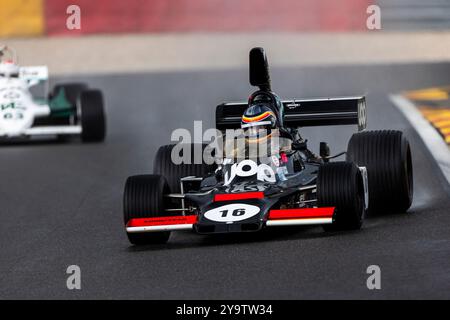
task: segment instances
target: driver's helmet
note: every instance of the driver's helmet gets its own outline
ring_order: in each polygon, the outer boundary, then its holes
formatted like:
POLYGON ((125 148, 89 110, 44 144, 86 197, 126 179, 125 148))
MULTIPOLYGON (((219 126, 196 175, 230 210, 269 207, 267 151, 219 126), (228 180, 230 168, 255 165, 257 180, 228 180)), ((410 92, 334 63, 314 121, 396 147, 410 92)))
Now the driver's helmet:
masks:
POLYGON ((276 120, 276 116, 272 109, 267 106, 263 104, 255 104, 248 107, 244 113, 242 117, 241 128, 243 129, 246 136, 250 142, 259 142, 263 139, 271 136, 272 130, 276 128, 277 121, 276 120))
POLYGON ((5 62, 1 62, 0 65, 0 78, 18 78, 19 76, 20 71, 20 67, 11 61, 7 61, 5 62))

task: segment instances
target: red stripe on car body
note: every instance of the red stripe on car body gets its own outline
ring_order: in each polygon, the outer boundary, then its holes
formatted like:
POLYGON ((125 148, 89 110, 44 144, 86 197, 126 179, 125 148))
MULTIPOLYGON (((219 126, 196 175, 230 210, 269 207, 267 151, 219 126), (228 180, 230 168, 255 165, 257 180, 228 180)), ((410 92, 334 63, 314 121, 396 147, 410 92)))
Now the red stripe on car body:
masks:
POLYGON ((125 227, 136 227, 155 226, 168 225, 191 224, 195 224, 197 221, 197 215, 191 215, 189 216, 170 216, 150 218, 138 218, 130 219, 125 227))
POLYGON ((335 209, 334 207, 324 207, 320 208, 311 208, 295 209, 291 209, 271 210, 269 213, 269 220, 290 219, 298 219, 321 218, 330 218, 333 216, 335 209))
POLYGON ((248 192, 246 193, 239 193, 231 194, 233 193, 227 194, 216 194, 214 197, 214 202, 227 201, 239 200, 252 199, 263 199, 264 197, 264 193, 262 192, 248 192))

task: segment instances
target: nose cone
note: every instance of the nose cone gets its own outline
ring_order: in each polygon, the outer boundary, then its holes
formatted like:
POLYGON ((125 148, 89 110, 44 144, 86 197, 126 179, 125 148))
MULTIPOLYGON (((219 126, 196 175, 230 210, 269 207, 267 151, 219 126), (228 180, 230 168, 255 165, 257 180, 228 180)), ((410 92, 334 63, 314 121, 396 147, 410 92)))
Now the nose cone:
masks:
POLYGON ((261 199, 246 199, 248 200, 226 201, 221 201, 208 204, 202 207, 196 227, 196 231, 201 234, 226 233, 255 232, 261 230, 264 226, 267 214, 272 202, 261 199))

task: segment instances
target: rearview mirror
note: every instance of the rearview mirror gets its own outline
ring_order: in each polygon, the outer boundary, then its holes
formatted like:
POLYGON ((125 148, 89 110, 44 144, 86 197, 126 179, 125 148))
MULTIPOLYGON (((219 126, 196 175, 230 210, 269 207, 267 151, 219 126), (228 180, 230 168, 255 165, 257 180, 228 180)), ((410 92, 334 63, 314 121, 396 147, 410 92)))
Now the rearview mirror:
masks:
POLYGON ((261 91, 262 90, 271 91, 271 84, 269 70, 268 61, 264 49, 260 47, 255 47, 250 52, 249 63, 250 81, 250 85, 259 87, 261 91))

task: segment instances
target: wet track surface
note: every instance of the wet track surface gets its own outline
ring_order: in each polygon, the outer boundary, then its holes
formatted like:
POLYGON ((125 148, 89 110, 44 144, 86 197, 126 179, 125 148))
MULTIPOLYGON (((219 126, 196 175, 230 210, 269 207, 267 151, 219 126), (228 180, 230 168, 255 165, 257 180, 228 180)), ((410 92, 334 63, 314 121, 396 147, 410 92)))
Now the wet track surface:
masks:
MULTIPOLYGON (((204 120, 205 129, 213 126, 215 105, 225 100, 240 100, 247 97, 252 90, 247 83, 247 70, 104 76, 86 77, 90 84, 103 90, 106 98, 109 132, 105 144, 45 143, 0 146, 0 215, 1 219, 0 298, 65 299, 99 298, 202 299, 407 298, 450 298, 450 208, 449 189, 435 164, 415 132, 387 98, 389 93, 428 86, 449 84, 450 64, 421 65, 317 67, 272 70, 273 87, 283 98, 367 94, 369 129, 390 128, 404 130, 412 145, 415 174, 415 200, 409 214, 379 215, 367 219, 363 229, 358 232, 326 233, 320 228, 292 228, 237 237, 216 238, 186 233, 174 233, 167 245, 135 248, 129 245, 124 232, 122 217, 122 193, 125 180, 129 175, 151 173, 154 155, 159 145, 169 143, 172 130, 178 128, 193 128, 193 120, 204 120), (82 273, 82 291, 69 291, 66 287, 66 268, 70 265, 80 265, 82 273), (376 264, 382 268, 382 290, 369 291, 366 287, 366 267, 376 264)), ((302 130, 313 150, 318 151, 319 141, 329 141, 333 153, 342 151, 355 127, 325 127, 302 130)))

